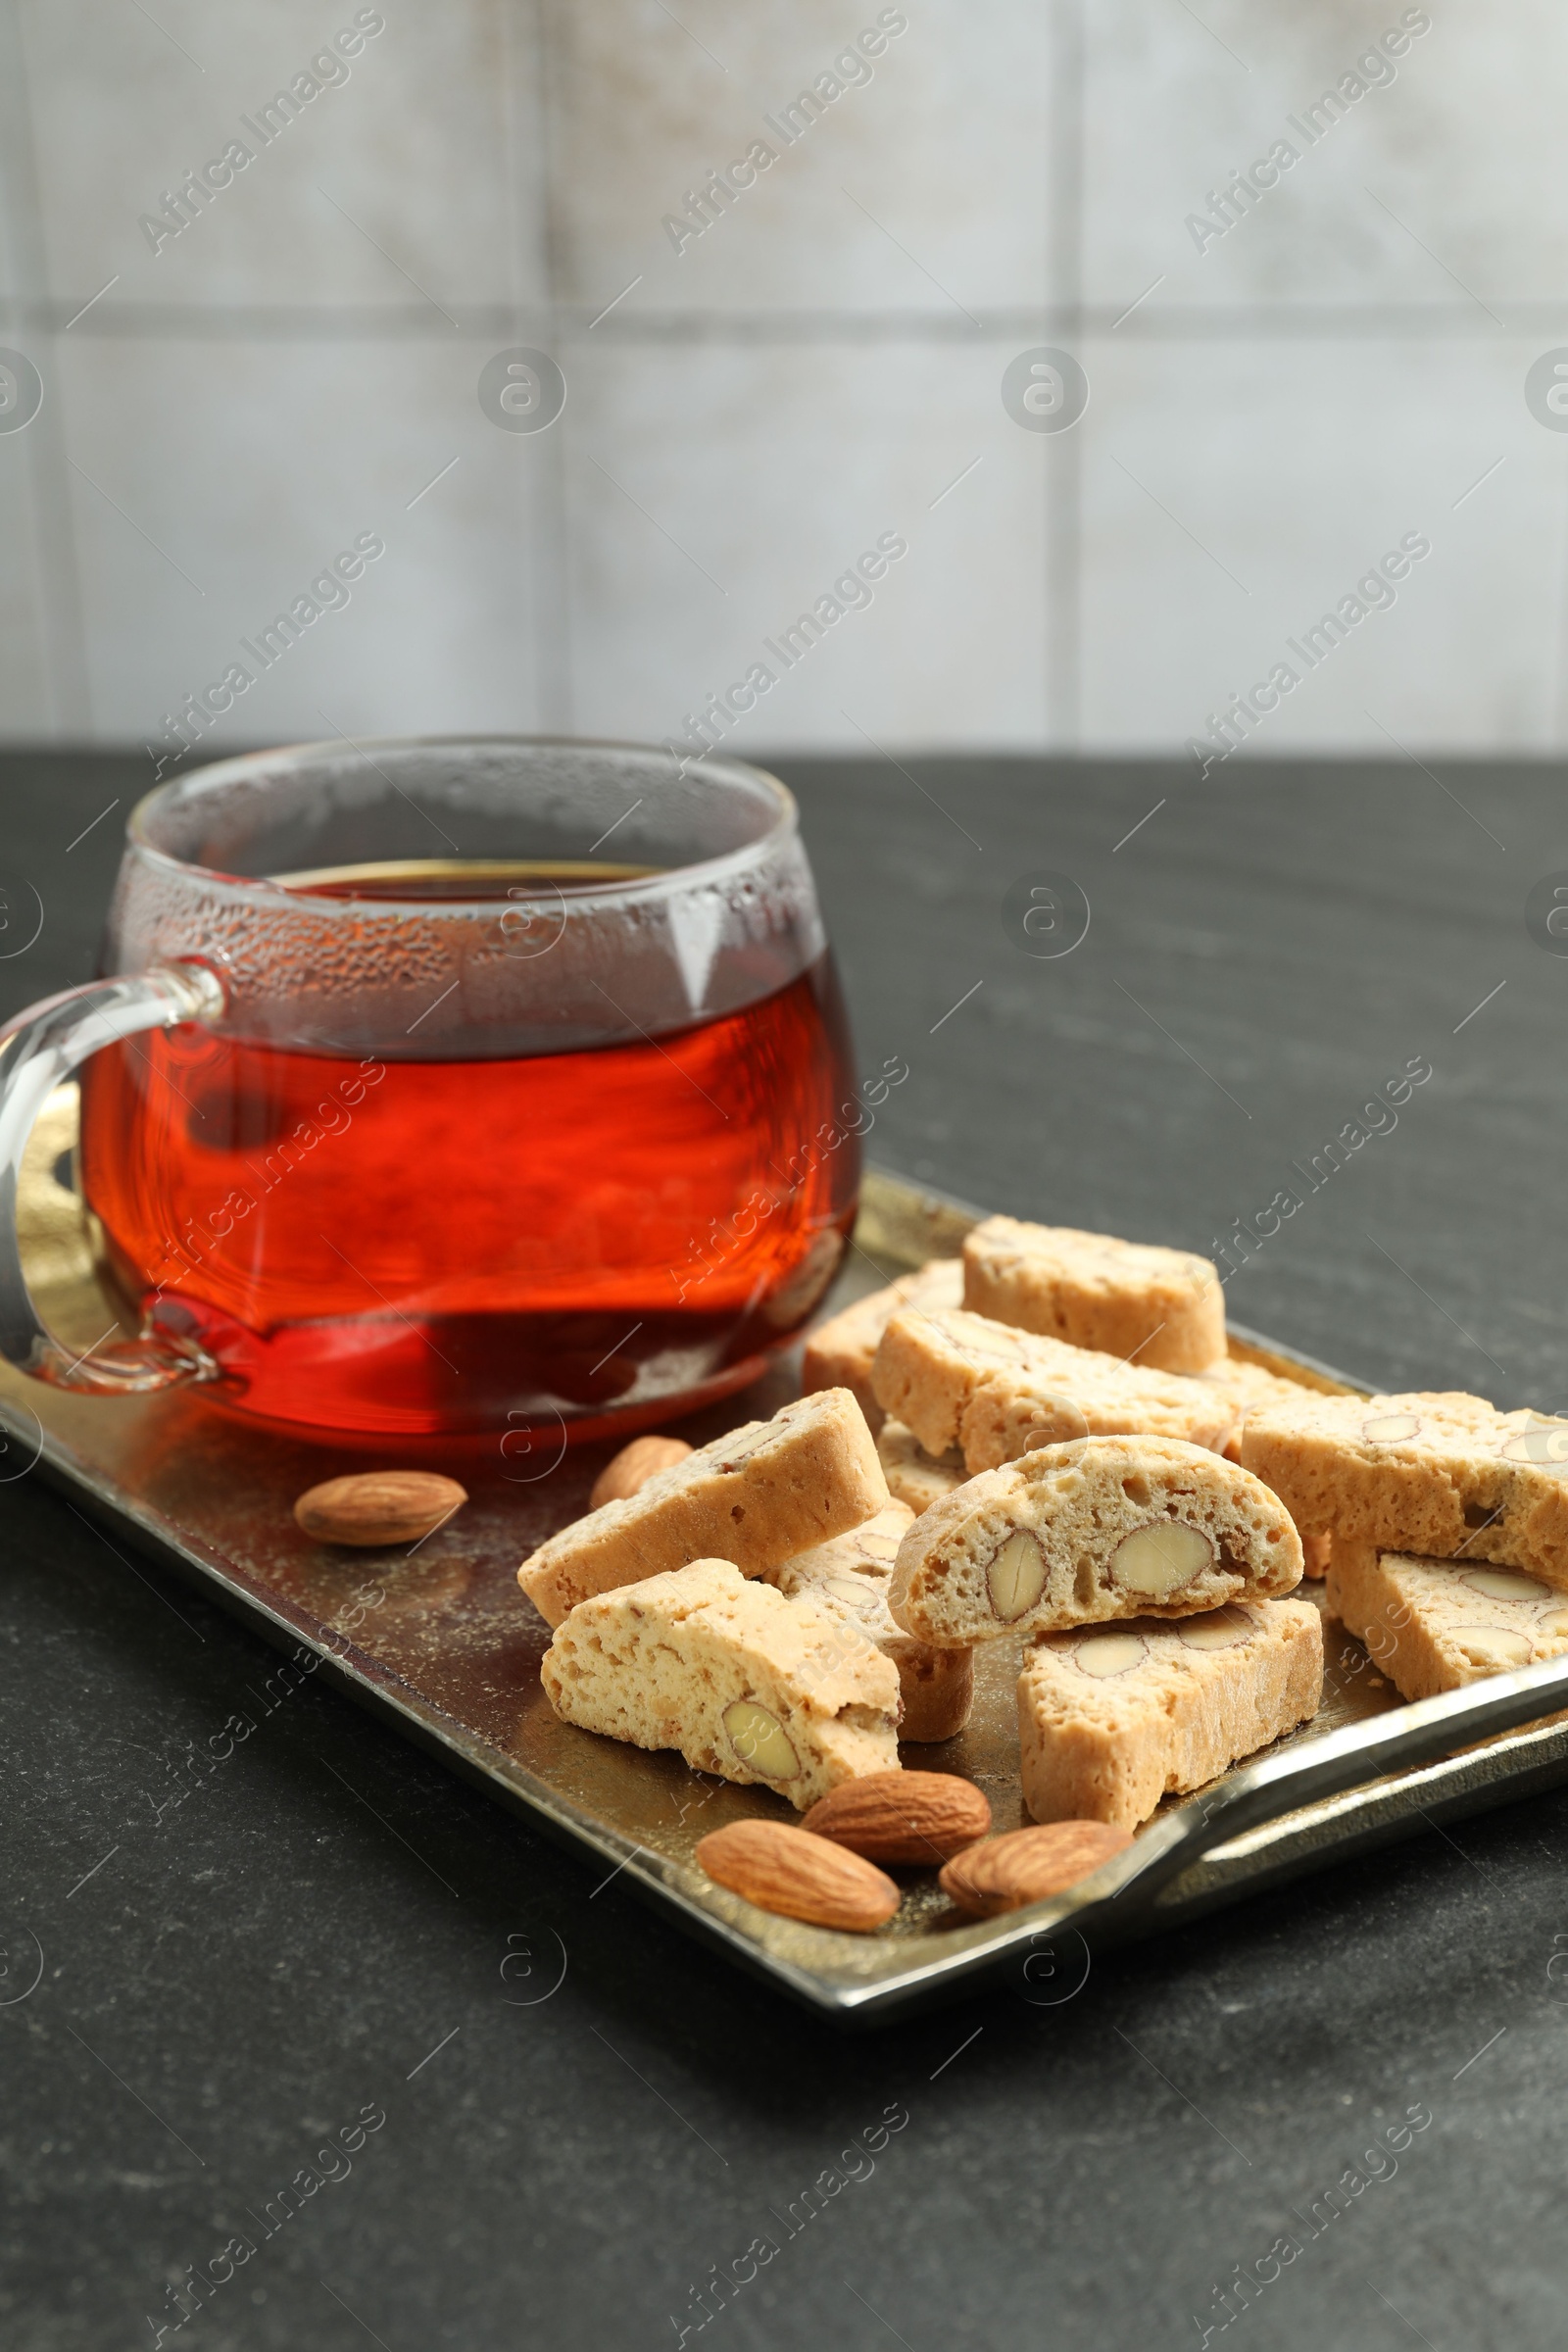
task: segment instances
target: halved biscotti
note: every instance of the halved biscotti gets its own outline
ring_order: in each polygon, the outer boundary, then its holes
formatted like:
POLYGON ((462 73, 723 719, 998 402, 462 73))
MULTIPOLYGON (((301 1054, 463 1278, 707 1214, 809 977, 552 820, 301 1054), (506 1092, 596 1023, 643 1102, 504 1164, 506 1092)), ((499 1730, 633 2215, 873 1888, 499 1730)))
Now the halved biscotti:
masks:
POLYGON ((892 1661, 809 1597, 790 1600, 767 1585, 751 1582, 726 1560, 706 1559, 584 1600, 558 1629, 540 1667, 543 1686, 558 1715, 572 1725, 647 1748, 677 1748, 694 1769, 774 1789, 803 1810, 846 1779, 898 1769, 899 1678, 892 1661))
MULTIPOLYGON (((1325 1394, 1268 1371, 1265 1367, 1236 1357, 1225 1357, 1197 1376, 1223 1392, 1237 1408, 1237 1420, 1222 1449, 1228 1459, 1241 1463, 1247 1419, 1251 1412, 1276 1405, 1292 1411, 1303 1396, 1325 1394)), ((1325 1577, 1332 1551, 1332 1530, 1309 1530, 1298 1522, 1303 1552, 1303 1576, 1309 1580, 1325 1577)))
POLYGON ((770 1582, 786 1571, 819 1574, 849 1575, 871 1580, 887 1579, 892 1573, 900 1543, 916 1515, 910 1507, 895 1499, 861 1525, 787 1561, 778 1572, 769 1572, 770 1582))
POLYGON ((956 1447, 938 1457, 928 1453, 906 1424, 893 1420, 884 1420, 877 1436, 877 1451, 893 1497, 906 1505, 917 1515, 966 1481, 969 1474, 956 1447))
POLYGON ((1375 1662, 1406 1699, 1421 1698, 1568 1652, 1568 1609, 1561 1590, 1508 1567, 1417 1557, 1365 1543, 1341 1541, 1336 1544, 1325 1596, 1330 1611, 1366 1645, 1375 1662))
POLYGON ((909 1430, 926 1453, 937 1458, 960 1448, 960 1436, 965 1409, 979 1389, 990 1380, 1022 1388, 1034 1367, 1062 1353, 1057 1346, 956 1308, 891 1316, 873 1360, 871 1385, 887 1416, 909 1430))
POLYGON ((973 1657, 971 1647, 935 1647, 908 1635, 891 1616, 887 1596, 899 1542, 915 1517, 911 1509, 896 1500, 862 1527, 764 1573, 766 1582, 790 1598, 808 1597, 844 1620, 871 1641, 898 1669, 903 1702, 900 1735, 905 1741, 927 1742, 949 1740, 965 1727, 973 1699, 973 1657))
POLYGON ((518 1569, 518 1582, 549 1623, 557 1626, 582 1598, 706 1558, 726 1558, 750 1576, 862 1523, 886 1505, 890 1497, 872 1439, 855 1397, 843 1389, 818 1393, 783 1407, 770 1421, 746 1424, 659 1474, 628 1498, 610 1501, 548 1540, 518 1569))
POLYGON ((1226 1351, 1224 1292, 1214 1265, 1200 1256, 1168 1248, 1131 1243, 1103 1235, 1024 1222, 998 1214, 972 1228, 963 1245, 964 1308, 1004 1323, 1156 1369, 1195 1374, 1226 1351))
POLYGON ((1203 1368, 1196 1377, 1222 1393, 1234 1406, 1236 1419, 1222 1449, 1231 1460, 1241 1461, 1241 1444, 1248 1417, 1254 1411, 1277 1405, 1289 1410, 1303 1397, 1321 1394, 1273 1373, 1260 1365, 1228 1355, 1203 1368))
POLYGON ((1248 1472, 1205 1449, 1173 1441, 1141 1437, 1100 1437, 1043 1449, 976 1478, 919 1517, 901 1541, 889 1599, 896 1620, 918 1639, 938 1644, 981 1642, 1031 1628, 1055 1629, 1146 1614, 1175 1617, 1206 1612, 1234 1599, 1272 1597, 1293 1590, 1301 1577, 1301 1549, 1296 1531, 1276 1495, 1248 1472))
POLYGON ((1311 1602, 1287 1599, 1241 1603, 1173 1624, 1145 1618, 1105 1631, 1043 1634, 1028 1648, 1017 1690, 1023 1795, 1035 1820, 1095 1819, 1131 1829, 1150 1815, 1165 1794, 1191 1791, 1314 1715, 1322 1695, 1323 1652, 1321 1614, 1311 1602))
POLYGON ((1414 1393, 1366 1398, 1304 1394, 1298 1403, 1268 1405, 1248 1415, 1242 1460, 1278 1494, 1300 1528, 1332 1531, 1336 1543, 1360 1542, 1426 1557, 1465 1556, 1527 1570, 1557 1589, 1568 1591, 1568 1423, 1521 1410, 1501 1414, 1484 1399, 1461 1393, 1414 1393))
POLYGON ((997 1466, 1041 1446, 1087 1434, 1149 1433, 1211 1447, 1222 1446, 1237 1415, 1223 1392, 1186 1376, 1129 1367, 1113 1356, 1023 1332, 963 1310, 895 1314, 885 1331, 873 1367, 873 1386, 886 1412, 911 1429, 921 1446, 935 1456, 958 1446, 970 1473, 997 1466))
POLYGON ((961 1259, 936 1259, 858 1300, 808 1334, 803 1360, 802 1385, 806 1393, 842 1386, 856 1396, 873 1433, 879 1431, 884 1417, 871 1387, 870 1370, 881 1336, 893 1314, 905 1308, 925 1310, 960 1305, 964 1284, 961 1259))

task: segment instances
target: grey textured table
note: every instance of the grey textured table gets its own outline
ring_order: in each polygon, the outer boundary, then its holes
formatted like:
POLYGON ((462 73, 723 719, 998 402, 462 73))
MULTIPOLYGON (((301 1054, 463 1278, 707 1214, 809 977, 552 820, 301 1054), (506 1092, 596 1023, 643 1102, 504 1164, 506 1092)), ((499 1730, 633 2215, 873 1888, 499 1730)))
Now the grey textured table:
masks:
MULTIPOLYGON (((827 2031, 690 1943, 329 1691, 307 1686, 179 1805, 169 1805, 187 1742, 205 1743, 273 1664, 264 1646, 24 1478, 1 1488, 6 1885, 0 1902, 0 2137, 10 2191, 0 2338, 24 2352, 150 2344, 178 2316, 168 2287, 253 2245, 177 2339, 211 2347, 670 2346, 699 2337, 740 2348, 1122 2347, 1218 2340, 1372 2352, 1560 2345, 1567 2263, 1556 2200, 1568 2144, 1568 1790, 1475 1819, 1093 1965, 1027 1999, 1007 1992, 857 2040, 827 2031)), ((911 1065, 871 1142, 883 1162, 989 1205, 1211 1250, 1287 1191, 1301 1206, 1235 1260, 1233 1314, 1383 1384, 1476 1388, 1505 1402, 1567 1407, 1564 1018, 1568 966, 1527 933, 1527 893, 1568 859, 1568 810, 1556 771, 1233 765, 1201 786, 1172 767, 951 761, 780 764, 798 790, 867 1067, 896 1053, 911 1065), (1027 954, 1009 887, 1066 873, 1093 906, 1089 935, 1065 957, 1027 954), (1433 1067, 1391 1125, 1361 1106, 1412 1059, 1433 1067)), ((0 762, 0 955, 45 911, 37 942, 0 964, 6 1010, 85 975, 140 761, 37 756, 0 762)))

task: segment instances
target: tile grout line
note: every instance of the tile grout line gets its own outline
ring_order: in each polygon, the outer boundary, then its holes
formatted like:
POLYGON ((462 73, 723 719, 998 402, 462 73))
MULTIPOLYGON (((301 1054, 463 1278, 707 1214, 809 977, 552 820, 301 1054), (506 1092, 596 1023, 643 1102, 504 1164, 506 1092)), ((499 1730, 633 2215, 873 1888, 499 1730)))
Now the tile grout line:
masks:
MULTIPOLYGON (((528 533, 532 549, 529 588, 537 724, 545 734, 572 734, 576 720, 573 587, 574 515, 569 471, 575 416, 568 393, 566 409, 544 439, 536 507, 537 527, 528 533)), ((571 17, 552 0, 532 0, 535 133, 531 146, 538 157, 534 216, 539 224, 539 282, 543 285, 547 349, 556 350, 565 343, 571 307, 563 304, 561 290, 567 274, 570 241, 558 197, 556 122, 564 110, 556 104, 569 62, 563 54, 570 42, 571 17)))
MULTIPOLYGON (((1081 435, 1072 430, 1046 443, 1042 475, 1046 637, 1042 662, 1044 735, 1069 757, 1080 751, 1082 721, 1082 514, 1081 435)), ((1052 13, 1051 87, 1047 95, 1054 125, 1053 162, 1046 179, 1048 281, 1055 307, 1073 318, 1082 315, 1083 276, 1084 33, 1082 0, 1060 0, 1052 13)))
MULTIPOLYGON (((501 298, 460 306, 459 330, 477 343, 511 333, 559 331, 569 341, 583 340, 601 318, 595 343, 761 345, 930 343, 1007 346, 1038 334, 1100 339, 1123 326, 1118 339, 1204 345, 1312 340, 1353 344, 1418 342, 1455 333, 1484 345, 1505 339, 1456 305, 1270 305, 1141 307, 1100 300, 1009 304, 989 309, 978 329, 937 311, 852 309, 738 311, 673 310, 650 306, 610 313, 559 296, 553 300, 501 298)), ((229 342, 444 340, 451 329, 413 304, 247 304, 102 303, 95 298, 81 339, 187 338, 229 342)), ((65 298, 0 295, 0 321, 24 331, 58 332, 82 310, 79 290, 65 298)), ((1534 305, 1511 340, 1568 329, 1568 303, 1534 305)))
POLYGON ((79 302, 57 305, 49 298, 30 91, 18 0, 0 0, 0 221, 10 218, 10 261, 17 283, 38 290, 26 309, 48 311, 51 318, 39 330, 51 338, 43 356, 44 405, 28 429, 25 459, 49 720, 55 740, 89 739, 94 735, 73 495, 67 475, 54 334, 79 302), (9 173, 2 164, 9 151, 9 173))

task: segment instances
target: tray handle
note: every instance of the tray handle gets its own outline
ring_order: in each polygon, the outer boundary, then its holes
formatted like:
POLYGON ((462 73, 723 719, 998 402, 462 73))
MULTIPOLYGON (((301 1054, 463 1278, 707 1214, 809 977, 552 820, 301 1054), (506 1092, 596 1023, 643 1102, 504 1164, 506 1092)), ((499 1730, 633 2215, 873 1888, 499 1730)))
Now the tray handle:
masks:
MULTIPOLYGON (((1111 1888, 1090 1911, 1115 1913, 1119 1925, 1129 1911, 1152 1905, 1163 1888, 1218 1844, 1294 1810, 1401 1769, 1412 1768, 1568 1706, 1568 1655, 1394 1709, 1368 1723, 1354 1725, 1266 1757, 1154 1824, 1124 1854, 1102 1868, 1095 1883, 1111 1888)), ((1081 1928, 1091 1912, 1073 1918, 1081 1928)))
POLYGON ((37 1004, 0 1032, 0 1355, 23 1371, 52 1386, 102 1395, 139 1393, 220 1377, 220 1368, 202 1349, 173 1336, 142 1337, 74 1358, 42 1323, 27 1288, 17 1236, 17 1208, 25 1148, 35 1120, 49 1095, 98 1049, 154 1028, 220 1019, 226 1005, 222 984, 206 964, 182 961, 83 985, 37 1004))

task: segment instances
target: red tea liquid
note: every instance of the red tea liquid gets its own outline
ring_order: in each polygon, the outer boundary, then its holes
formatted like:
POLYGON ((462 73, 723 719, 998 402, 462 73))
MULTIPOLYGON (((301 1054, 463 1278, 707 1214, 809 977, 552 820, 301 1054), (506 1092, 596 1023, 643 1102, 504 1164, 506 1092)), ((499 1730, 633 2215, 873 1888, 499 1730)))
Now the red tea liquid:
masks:
POLYGON ((557 1429, 583 1436, 661 1418, 659 1400, 715 1395, 744 1384, 816 1301, 853 1220, 858 1178, 858 1144, 833 1116, 853 1092, 845 1018, 829 957, 788 986, 744 1009, 658 1040, 516 1059, 426 1061, 347 1059, 230 1041, 195 1026, 150 1034, 97 1054, 83 1072, 82 1178, 118 1281, 158 1324, 195 1336, 225 1369, 231 1400, 274 1421, 337 1431, 426 1433, 513 1429, 517 1465, 547 1467, 557 1429))

